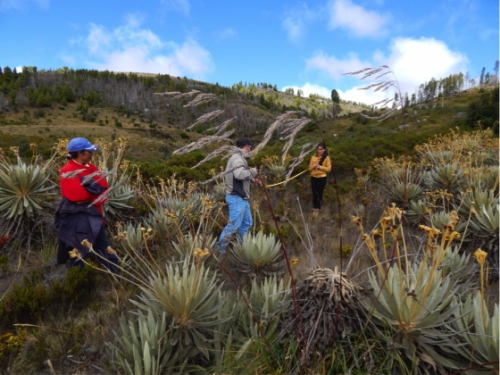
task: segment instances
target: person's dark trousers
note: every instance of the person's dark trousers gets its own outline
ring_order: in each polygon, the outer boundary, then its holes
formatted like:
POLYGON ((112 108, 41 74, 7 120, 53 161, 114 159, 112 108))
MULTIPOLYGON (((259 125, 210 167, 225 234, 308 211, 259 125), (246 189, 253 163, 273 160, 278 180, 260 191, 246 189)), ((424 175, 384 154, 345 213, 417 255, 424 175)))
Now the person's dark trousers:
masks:
MULTIPOLYGON (((110 244, 106 236, 105 231, 105 226, 103 225, 93 243, 93 250, 105 259, 97 257, 97 260, 112 271, 116 270, 116 265, 118 265, 118 257, 114 254, 109 254, 105 251, 110 244)), ((67 244, 60 240, 59 241, 59 245, 57 257, 57 264, 64 264, 68 261, 69 257, 68 252, 74 249, 72 246, 68 246, 67 244)), ((84 263, 79 259, 73 257, 70 261, 72 266, 76 266, 83 267, 84 263)))
POLYGON ((84 264, 82 260, 77 258, 71 258, 70 260, 69 253, 69 252, 73 250, 72 246, 68 245, 63 241, 59 238, 58 243, 57 264, 62 265, 62 264, 66 264, 69 259, 71 267, 78 267, 83 268, 84 264))
POLYGON ((58 239, 58 243, 57 264, 60 264, 58 265, 64 264, 68 261, 69 257, 69 253, 73 248, 60 239, 58 239))
POLYGON ((313 202, 313 208, 318 210, 321 209, 321 205, 323 194, 323 192, 325 188, 327 180, 327 176, 320 178, 311 177, 312 196, 313 202))
POLYGON ((99 262, 100 262, 111 271, 114 272, 118 263, 118 257, 114 254, 109 254, 105 251, 110 244, 106 236, 105 230, 105 226, 103 225, 100 230, 93 244, 93 250, 105 259, 99 258, 99 262))

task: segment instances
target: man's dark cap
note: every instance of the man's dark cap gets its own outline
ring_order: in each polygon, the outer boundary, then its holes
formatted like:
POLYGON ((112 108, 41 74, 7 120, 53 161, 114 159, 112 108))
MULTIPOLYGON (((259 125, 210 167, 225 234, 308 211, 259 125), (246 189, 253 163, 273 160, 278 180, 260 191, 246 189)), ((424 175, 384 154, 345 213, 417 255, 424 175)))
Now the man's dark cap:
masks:
POLYGON ((236 144, 238 148, 242 148, 247 145, 251 147, 251 148, 255 148, 254 147, 251 141, 246 137, 242 137, 237 140, 236 144))

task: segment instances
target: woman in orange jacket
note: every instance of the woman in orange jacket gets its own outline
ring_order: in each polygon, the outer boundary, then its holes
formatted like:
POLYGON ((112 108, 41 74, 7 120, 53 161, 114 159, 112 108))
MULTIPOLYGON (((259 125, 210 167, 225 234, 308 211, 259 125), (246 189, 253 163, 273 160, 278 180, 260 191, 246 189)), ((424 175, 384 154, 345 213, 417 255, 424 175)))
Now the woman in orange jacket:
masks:
POLYGON ((312 199, 313 201, 313 215, 317 216, 321 208, 321 204, 323 193, 327 180, 327 175, 331 170, 331 161, 324 143, 318 143, 316 154, 312 156, 309 166, 309 170, 311 174, 312 199))

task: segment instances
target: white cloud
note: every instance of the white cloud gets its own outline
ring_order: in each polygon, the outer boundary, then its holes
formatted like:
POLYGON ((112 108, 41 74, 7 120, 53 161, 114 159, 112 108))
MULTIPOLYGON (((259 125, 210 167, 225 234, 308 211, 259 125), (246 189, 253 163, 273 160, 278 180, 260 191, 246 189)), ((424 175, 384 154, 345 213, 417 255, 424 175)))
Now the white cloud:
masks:
POLYGON ((281 89, 281 91, 285 91, 288 88, 293 88, 296 94, 298 89, 302 90, 304 97, 308 97, 311 94, 316 94, 322 96, 326 98, 331 98, 331 89, 326 88, 316 84, 312 84, 308 82, 301 86, 286 86, 281 89))
POLYGON ((491 29, 486 29, 482 30, 479 34, 481 38, 481 39, 485 40, 489 38, 491 36, 496 37, 498 40, 498 36, 499 32, 498 29, 489 28, 491 29))
MULTIPOLYGON (((141 28, 142 18, 133 16, 128 16, 125 25, 110 31, 99 25, 91 24, 89 32, 84 41, 85 46, 92 61, 88 62, 89 67, 94 69, 127 72, 143 72, 167 74, 178 76, 188 76, 198 79, 202 79, 213 70, 213 63, 209 52, 192 39, 188 39, 181 44, 163 40, 150 30, 141 28)), ((65 60, 70 61, 71 57, 66 55, 65 60)))
POLYGON ((70 66, 74 65, 76 63, 76 59, 73 56, 65 54, 62 54, 60 58, 70 66))
POLYGON ((467 60, 466 56, 458 52, 451 51, 444 42, 431 38, 409 39, 411 38, 396 38, 391 45, 391 54, 386 58, 379 56, 380 62, 391 67, 396 74, 402 86, 408 89, 415 87, 433 78, 439 79, 466 70, 466 66, 467 60))
POLYGON ((110 46, 111 42, 111 36, 107 34, 107 32, 104 27, 92 24, 90 26, 90 32, 86 38, 86 42, 89 52, 93 55, 101 54, 105 54, 104 50, 110 46))
POLYGON ((0 11, 11 9, 20 9, 22 8, 21 3, 21 1, 17 0, 0 0, 0 11))
POLYGON ((282 24, 283 29, 287 32, 288 38, 293 42, 297 42, 302 38, 306 31, 306 24, 310 21, 315 18, 315 13, 309 9, 306 3, 303 3, 298 6, 294 8, 287 10, 283 19, 282 24))
POLYGON ((355 102, 362 103, 369 105, 376 103, 388 98, 392 98, 394 96, 383 92, 376 92, 365 90, 359 89, 365 86, 357 86, 350 89, 344 91, 342 90, 337 90, 341 99, 342 100, 351 101, 355 102))
POLYGON ((162 3, 166 5, 169 8, 177 11, 182 13, 186 15, 188 15, 190 11, 190 4, 189 0, 162 0, 162 3))
POLYGON ((295 41, 299 39, 303 34, 304 30, 304 24, 302 19, 296 19, 289 17, 288 17, 283 20, 282 25, 285 30, 287 33, 288 37, 291 41, 295 41))
POLYGON ((328 5, 330 12, 329 28, 332 29, 341 28, 346 29, 351 32, 354 36, 363 37, 372 37, 385 34, 385 26, 389 20, 388 16, 382 15, 374 11, 365 10, 364 8, 358 5, 354 4, 349 0, 332 0, 328 5))
POLYGON ((317 55, 311 58, 306 61, 306 67, 309 69, 316 69, 324 72, 334 79, 338 79, 342 78, 342 75, 346 73, 359 70, 370 66, 370 63, 361 61, 355 53, 351 53, 347 59, 338 59, 334 56, 326 56, 321 50, 317 55))
POLYGON ((238 34, 238 33, 235 29, 231 28, 225 28, 224 30, 220 31, 217 33, 217 37, 222 40, 229 39, 236 37, 238 34))
MULTIPOLYGON (((382 100, 388 97, 385 93, 374 93, 367 91, 358 89, 363 86, 358 86, 344 91, 336 88, 341 100, 359 102, 367 104, 371 104, 382 100)), ((307 82, 301 86, 292 85, 294 86, 286 86, 281 89, 281 91, 285 91, 288 88, 293 88, 296 95, 298 89, 302 90, 304 97, 309 97, 310 94, 316 94, 329 99, 331 98, 331 94, 332 88, 328 88, 321 86, 317 84, 307 82)))
MULTIPOLYGON (((307 61, 307 67, 317 69, 329 75, 333 80, 338 80, 342 77, 340 73, 359 70, 368 67, 376 67, 387 64, 397 76, 387 75, 382 78, 388 80, 397 78, 402 94, 407 92, 410 96, 419 86, 432 78, 439 79, 455 74, 466 71, 467 57, 461 53, 453 51, 442 41, 431 38, 412 39, 408 38, 397 38, 390 44, 388 57, 380 51, 374 52, 370 62, 362 62, 354 54, 344 60, 338 59, 334 56, 326 56, 321 53, 307 61)), ((394 95, 394 91, 388 90, 384 92, 378 92, 358 90, 357 87, 364 87, 372 82, 366 80, 359 83, 355 88, 344 91, 342 99, 358 101, 371 104, 394 95)))
POLYGON ((37 3, 41 8, 47 9, 49 6, 50 0, 0 0, 0 11, 9 10, 9 9, 20 10, 29 7, 31 2, 37 3))

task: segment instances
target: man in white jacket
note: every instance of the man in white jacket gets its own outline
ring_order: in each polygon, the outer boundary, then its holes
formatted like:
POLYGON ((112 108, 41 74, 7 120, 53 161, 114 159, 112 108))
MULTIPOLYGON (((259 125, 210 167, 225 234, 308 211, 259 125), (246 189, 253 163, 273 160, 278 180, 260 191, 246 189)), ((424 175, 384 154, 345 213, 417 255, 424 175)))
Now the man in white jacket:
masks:
POLYGON ((258 170, 249 167, 246 158, 246 154, 250 152, 253 146, 250 140, 245 137, 237 139, 236 145, 239 149, 230 157, 225 170, 226 201, 229 209, 229 222, 221 233, 220 238, 217 244, 220 254, 224 254, 227 246, 233 234, 237 233, 237 240, 241 241, 253 223, 249 202, 250 194, 250 183, 253 182, 261 185, 261 181, 256 176, 258 170))

